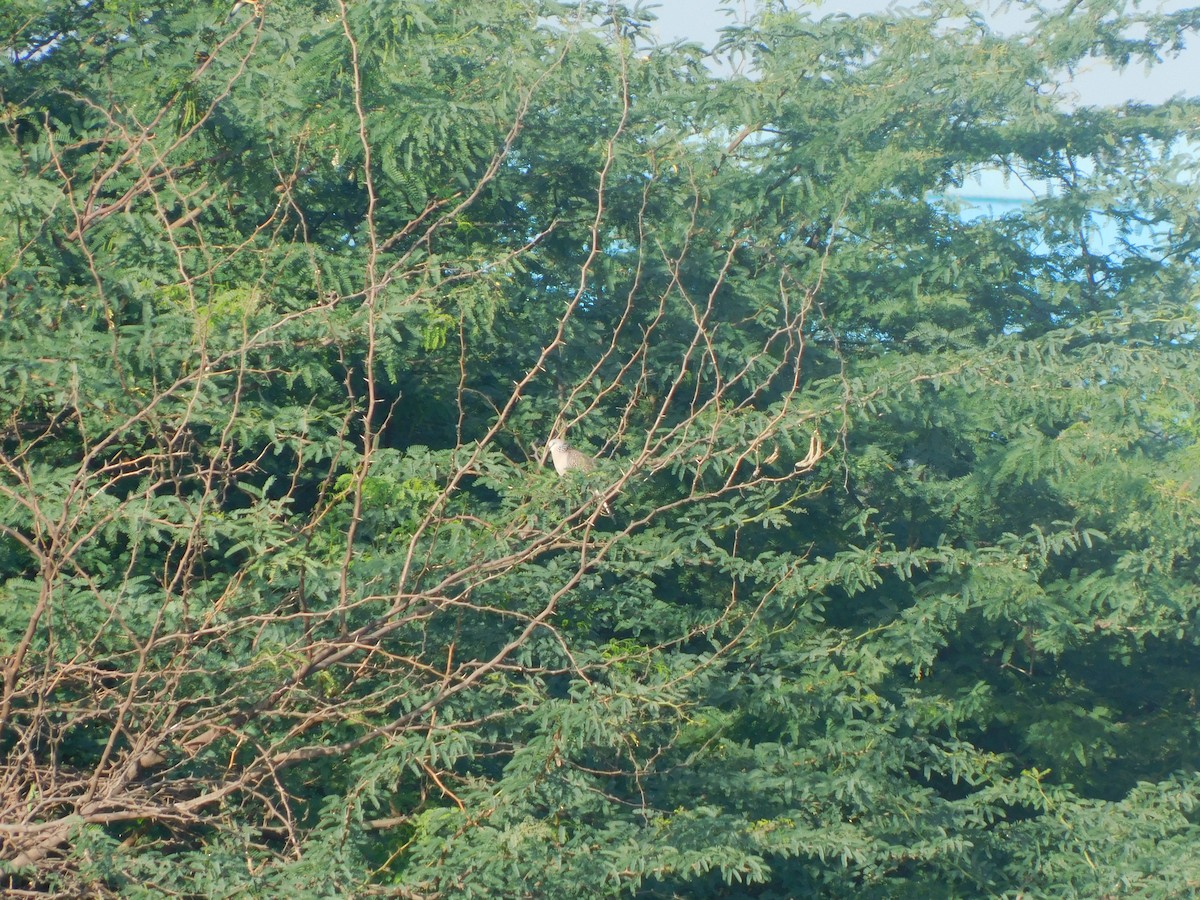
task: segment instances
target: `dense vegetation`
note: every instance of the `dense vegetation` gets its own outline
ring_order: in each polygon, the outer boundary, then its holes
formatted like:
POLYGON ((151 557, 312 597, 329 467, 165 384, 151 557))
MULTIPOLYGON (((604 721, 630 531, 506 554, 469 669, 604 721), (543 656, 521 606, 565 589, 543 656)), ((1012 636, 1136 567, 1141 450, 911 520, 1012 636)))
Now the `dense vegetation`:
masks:
POLYGON ((913 13, 819 19, 770 4, 717 48, 736 74, 711 75, 699 46, 653 46, 642 11, 523 0, 277 0, 235 11, 203 0, 9 0, 0 9, 0 766, 0 879, 15 896, 797 897, 1182 896, 1200 891, 1200 545, 1200 365, 1196 344, 1200 232, 1196 102, 1073 108, 1060 81, 1089 58, 1137 66, 1175 51, 1200 28, 1200 11, 1153 15, 1111 0, 1028 11, 1024 32, 1002 36, 965 5, 937 0, 913 13), (1037 198, 1002 218, 960 216, 954 189, 984 168, 1030 183, 1037 198), (600 462, 561 480, 547 464, 545 441, 561 434, 600 462))

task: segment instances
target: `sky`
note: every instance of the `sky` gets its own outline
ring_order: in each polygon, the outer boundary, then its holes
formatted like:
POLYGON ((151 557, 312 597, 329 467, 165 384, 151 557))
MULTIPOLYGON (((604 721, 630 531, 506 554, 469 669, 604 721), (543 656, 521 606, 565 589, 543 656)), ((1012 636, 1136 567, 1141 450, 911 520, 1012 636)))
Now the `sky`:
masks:
MULTIPOLYGON (((1086 64, 1062 93, 1065 101, 1077 105, 1102 105, 1134 101, 1156 103, 1180 94, 1200 95, 1200 35, 1196 35, 1179 58, 1168 59, 1148 72, 1138 63, 1118 72, 1098 62, 1086 64)), ((728 14, 731 8, 743 19, 757 4, 752 0, 652 0, 646 5, 658 18, 656 30, 663 41, 688 39, 710 47, 717 41, 719 29, 738 20, 728 14)), ((964 215, 999 214, 1012 206, 1032 199, 1037 192, 1048 189, 1045 185, 1020 183, 997 170, 983 169, 973 175, 955 195, 965 204, 964 215)), ((816 18, 839 13, 858 14, 884 12, 890 7, 916 6, 916 0, 813 0, 790 0, 788 8, 807 9, 816 18)), ((1144 11, 1180 9, 1191 4, 1177 0, 1143 0, 1141 7, 1144 11)), ((993 27, 1019 29, 1021 18, 1010 14, 992 19, 993 27)), ((994 1, 978 4, 986 10, 998 4, 994 1)))
MULTIPOLYGON (((1117 103, 1125 101, 1160 102, 1180 93, 1200 94, 1200 34, 1179 58, 1167 61, 1147 74, 1139 63, 1117 73, 1098 63, 1089 66, 1072 82, 1079 103, 1084 105, 1117 103)), ((731 8, 742 14, 756 5, 750 0, 735 0, 723 3, 718 0, 650 0, 649 6, 658 19, 656 27, 663 40, 688 39, 710 46, 715 42, 720 28, 734 21, 727 12, 731 8)), ((917 4, 882 0, 827 0, 822 3, 789 3, 790 8, 809 9, 814 17, 838 13, 858 14, 884 11, 891 7, 917 4)), ((1169 0, 1166 2, 1143 2, 1141 8, 1172 10, 1191 4, 1169 0)))

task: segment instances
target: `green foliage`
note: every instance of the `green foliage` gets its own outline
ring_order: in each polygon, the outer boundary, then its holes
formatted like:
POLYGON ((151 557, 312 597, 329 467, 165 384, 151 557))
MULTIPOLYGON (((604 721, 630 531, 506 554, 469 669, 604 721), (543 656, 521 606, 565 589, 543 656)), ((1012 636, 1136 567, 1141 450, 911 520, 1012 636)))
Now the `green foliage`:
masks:
POLYGON ((235 12, 209 4, 13 3, 0 19, 0 656, 0 855, 3 889, 66 896, 568 896, 720 897, 1183 896, 1196 892, 1198 588, 1198 443, 1196 102, 1067 109, 1054 91, 1062 72, 1097 56, 1123 66, 1173 52, 1200 26, 1196 11, 1157 14, 1102 1, 1034 13, 1027 34, 1002 37, 970 5, 934 2, 913 13, 816 19, 769 2, 718 47, 754 75, 713 76, 699 47, 653 45, 645 12, 605 4, 272 1, 235 12), (1003 217, 963 220, 953 192, 984 168, 1039 185, 1038 199, 1003 217), (565 434, 597 467, 560 479, 546 461, 546 440, 565 434))

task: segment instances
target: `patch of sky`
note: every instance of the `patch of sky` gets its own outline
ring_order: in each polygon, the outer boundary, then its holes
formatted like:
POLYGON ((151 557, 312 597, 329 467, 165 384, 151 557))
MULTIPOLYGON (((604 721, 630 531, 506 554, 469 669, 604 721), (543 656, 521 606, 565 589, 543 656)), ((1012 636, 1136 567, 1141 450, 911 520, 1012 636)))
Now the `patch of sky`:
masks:
MULTIPOLYGON (((945 191, 942 197, 946 207, 965 222, 993 219, 1034 211, 1035 206, 1051 203, 1062 198, 1061 188, 1052 181, 1033 178, 1018 178, 998 168, 982 169, 965 179, 962 186, 945 191)), ((1160 247, 1170 228, 1164 224, 1156 226, 1129 216, 1118 218, 1100 209, 1088 209, 1082 218, 1082 230, 1090 253, 1104 255, 1126 255, 1132 253, 1149 253, 1160 247)))

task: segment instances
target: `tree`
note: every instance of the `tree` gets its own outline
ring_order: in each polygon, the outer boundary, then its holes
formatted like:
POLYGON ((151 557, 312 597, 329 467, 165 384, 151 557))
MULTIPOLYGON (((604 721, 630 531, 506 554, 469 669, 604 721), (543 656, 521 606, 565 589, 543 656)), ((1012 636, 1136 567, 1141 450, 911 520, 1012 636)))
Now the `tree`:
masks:
POLYGON ((647 44, 647 14, 606 4, 275 1, 235 12, 198 4, 18 4, 2 14, 1 258, 0 641, 4 657, 0 849, 8 889, 69 895, 560 896, 574 891, 655 896, 1180 895, 1200 883, 1186 848, 1195 842, 1196 399, 1197 178, 1187 144, 1196 102, 1067 110, 1054 91, 1060 73, 1092 55, 1123 65, 1175 51, 1200 23, 1200 13, 1144 14, 1107 1, 1032 13, 1028 33, 1005 38, 957 3, 880 16, 817 19, 768 4, 717 49, 749 61, 754 78, 710 75, 699 47, 647 44), (984 166, 1045 186, 1042 198, 1003 218, 964 219, 952 190, 984 166), (544 445, 562 434, 599 464, 560 482, 544 445))

